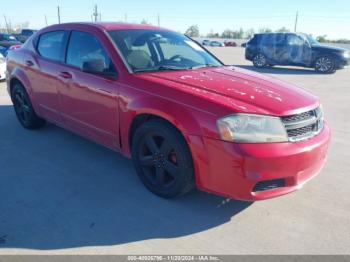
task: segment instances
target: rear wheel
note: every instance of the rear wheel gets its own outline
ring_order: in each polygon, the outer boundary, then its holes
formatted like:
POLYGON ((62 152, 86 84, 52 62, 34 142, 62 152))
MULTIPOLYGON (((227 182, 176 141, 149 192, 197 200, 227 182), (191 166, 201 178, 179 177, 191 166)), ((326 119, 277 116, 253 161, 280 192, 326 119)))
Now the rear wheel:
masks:
POLYGON ((317 59, 315 63, 315 70, 320 73, 327 74, 336 72, 335 71, 335 62, 333 58, 328 56, 322 56, 317 59))
POLYGON ((253 65, 258 68, 262 68, 267 66, 268 65, 267 61, 266 56, 260 53, 259 53, 255 55, 253 59, 253 65))
POLYGON ((156 119, 142 124, 137 130, 134 135, 132 145, 132 155, 135 168, 141 180, 150 191, 159 196, 166 198, 174 198, 187 193, 193 189, 195 185, 192 158, 190 151, 187 144, 179 131, 175 127, 164 121, 156 119))
POLYGON ((16 115, 20 123, 24 128, 29 129, 36 129, 41 127, 45 125, 46 121, 43 119, 37 116, 34 110, 28 95, 25 89, 22 85, 18 83, 13 87, 12 94, 12 100, 13 102, 16 115))

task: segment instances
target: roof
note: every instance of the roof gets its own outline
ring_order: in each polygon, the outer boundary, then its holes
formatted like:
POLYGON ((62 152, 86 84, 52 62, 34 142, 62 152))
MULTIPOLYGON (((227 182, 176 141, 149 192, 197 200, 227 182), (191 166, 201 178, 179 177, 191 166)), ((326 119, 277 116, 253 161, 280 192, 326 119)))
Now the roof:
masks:
POLYGON ((139 29, 158 30, 168 30, 166 29, 150 25, 138 24, 125 23, 117 22, 95 22, 97 23, 90 22, 78 22, 76 23, 66 23, 58 25, 54 25, 53 27, 60 26, 60 27, 76 25, 81 25, 97 27, 101 29, 109 31, 114 30, 120 30, 135 29, 139 29))

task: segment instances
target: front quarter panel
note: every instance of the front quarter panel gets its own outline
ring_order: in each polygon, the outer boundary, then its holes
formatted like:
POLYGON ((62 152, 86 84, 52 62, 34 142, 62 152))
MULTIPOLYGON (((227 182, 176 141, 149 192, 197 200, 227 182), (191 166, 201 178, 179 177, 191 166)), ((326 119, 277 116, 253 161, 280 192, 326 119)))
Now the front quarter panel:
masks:
POLYGON ((160 117, 166 120, 175 126, 183 135, 187 143, 192 154, 197 186, 204 189, 205 180, 208 176, 209 166, 209 160, 203 137, 212 136, 216 135, 216 115, 191 107, 180 102, 151 93, 149 93, 145 90, 132 87, 128 85, 121 85, 120 90, 120 128, 122 148, 122 154, 130 158, 131 152, 129 137, 133 121, 137 116, 146 114, 160 117))

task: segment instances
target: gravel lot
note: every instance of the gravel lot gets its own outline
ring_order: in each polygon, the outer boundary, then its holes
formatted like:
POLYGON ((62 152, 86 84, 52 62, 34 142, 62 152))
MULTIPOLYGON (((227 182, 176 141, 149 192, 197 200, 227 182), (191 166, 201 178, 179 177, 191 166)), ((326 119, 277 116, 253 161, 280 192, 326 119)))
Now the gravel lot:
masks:
MULTIPOLYGON (((0 83, 0 254, 350 254, 350 164, 350 123, 349 119, 350 105, 350 69, 342 70, 333 75, 319 75, 306 68, 276 68, 260 70, 265 74, 280 78, 307 89, 321 97, 327 117, 333 130, 333 139, 329 154, 329 161, 322 173, 298 192, 276 199, 251 204, 225 199, 197 191, 178 200, 163 200, 149 193, 138 180, 130 161, 109 150, 52 125, 38 131, 27 131, 22 129, 15 118, 4 83, 0 83)), ((251 64, 244 60, 243 48, 217 48, 212 51, 227 63, 251 69, 251 64)))

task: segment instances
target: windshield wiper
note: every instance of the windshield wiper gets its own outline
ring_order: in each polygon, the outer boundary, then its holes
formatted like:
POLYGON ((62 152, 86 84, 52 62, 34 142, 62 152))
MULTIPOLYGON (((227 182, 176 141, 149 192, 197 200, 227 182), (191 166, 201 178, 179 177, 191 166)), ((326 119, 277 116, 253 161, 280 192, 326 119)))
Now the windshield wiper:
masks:
POLYGON ((146 69, 134 70, 134 72, 138 73, 145 72, 149 72, 166 71, 171 71, 188 70, 192 68, 184 67, 186 68, 182 67, 172 66, 167 66, 163 65, 155 68, 150 68, 146 69))
POLYGON ((157 68, 159 72, 160 71, 173 70, 173 71, 182 70, 188 70, 192 68, 185 67, 169 66, 162 65, 164 66, 160 66, 157 68))
POLYGON ((221 67, 219 65, 209 64, 204 64, 206 65, 202 65, 191 67, 191 69, 196 69, 207 68, 211 67, 212 68, 221 67))

